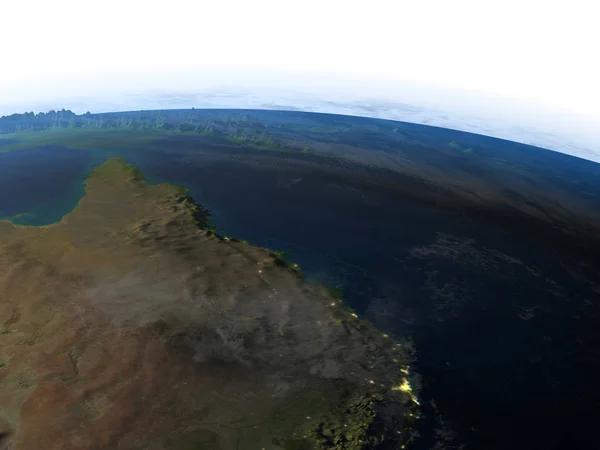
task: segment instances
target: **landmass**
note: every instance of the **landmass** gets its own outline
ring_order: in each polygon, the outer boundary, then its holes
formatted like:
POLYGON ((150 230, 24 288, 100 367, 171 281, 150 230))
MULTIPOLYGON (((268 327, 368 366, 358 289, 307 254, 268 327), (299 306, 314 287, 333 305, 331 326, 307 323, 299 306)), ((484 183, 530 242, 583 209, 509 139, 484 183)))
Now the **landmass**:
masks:
POLYGON ((16 225, 7 220, 0 223, 0 448, 13 450, 66 449, 339 449, 402 448, 411 438, 411 427, 418 414, 418 401, 409 381, 410 348, 395 342, 352 312, 322 286, 306 283, 298 269, 277 253, 218 235, 208 222, 209 212, 190 199, 185 190, 169 184, 148 185, 139 170, 119 158, 111 158, 94 170, 86 182, 86 193, 74 210, 57 223, 39 227, 16 225))

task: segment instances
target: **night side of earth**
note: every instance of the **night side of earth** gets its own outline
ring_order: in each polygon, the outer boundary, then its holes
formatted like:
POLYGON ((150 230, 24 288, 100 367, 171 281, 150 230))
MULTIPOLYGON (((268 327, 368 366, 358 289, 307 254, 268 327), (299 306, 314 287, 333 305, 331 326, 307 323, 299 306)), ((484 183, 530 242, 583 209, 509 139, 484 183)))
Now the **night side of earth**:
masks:
POLYGON ((595 417, 600 409, 600 390, 596 387, 600 361, 600 164, 543 149, 459 131, 378 119, 287 111, 225 110, 171 110, 77 115, 67 110, 19 114, 0 118, 0 319, 0 450, 59 449, 316 449, 596 449, 595 417))

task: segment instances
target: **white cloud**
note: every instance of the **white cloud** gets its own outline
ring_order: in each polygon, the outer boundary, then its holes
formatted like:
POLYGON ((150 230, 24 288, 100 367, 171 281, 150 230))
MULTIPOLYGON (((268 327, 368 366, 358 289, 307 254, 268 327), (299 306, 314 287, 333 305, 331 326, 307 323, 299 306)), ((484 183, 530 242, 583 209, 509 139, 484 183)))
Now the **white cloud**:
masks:
POLYGON ((84 74, 99 71, 118 73, 141 67, 151 69, 234 65, 316 71, 340 75, 361 74, 402 82, 419 81, 535 100, 592 113, 597 112, 600 71, 595 53, 600 34, 594 20, 598 12, 592 1, 551 2, 542 0, 510 0, 487 2, 466 0, 432 1, 372 0, 366 3, 335 0, 307 0, 300 2, 228 0, 216 1, 180 0, 161 1, 145 0, 105 0, 101 2, 31 0, 27 2, 8 2, 0 8, 3 25, 0 31, 4 64, 0 76, 3 91, 21 80, 35 83, 48 77, 75 73, 84 74))
POLYGON ((96 3, 77 0, 31 0, 27 2, 4 2, 0 7, 0 38, 2 65, 0 72, 0 108, 5 109, 24 103, 47 102, 60 97, 107 95, 116 92, 159 88, 200 90, 208 85, 245 88, 260 84, 325 92, 334 88, 356 98, 370 96, 404 102, 410 100, 429 107, 449 105, 455 110, 479 108, 489 103, 497 113, 532 120, 536 110, 555 117, 546 121, 548 127, 570 121, 569 129, 589 134, 600 122, 600 64, 596 56, 600 30, 595 21, 599 12, 594 2, 587 0, 554 1, 530 0, 477 1, 473 0, 371 0, 367 2, 332 0, 306 0, 292 3, 279 0, 230 0, 210 1, 188 0, 105 0, 96 3), (412 93, 406 86, 422 86, 412 93), (573 113, 585 117, 574 122, 573 113), (363 76, 365 81, 352 81, 363 76))

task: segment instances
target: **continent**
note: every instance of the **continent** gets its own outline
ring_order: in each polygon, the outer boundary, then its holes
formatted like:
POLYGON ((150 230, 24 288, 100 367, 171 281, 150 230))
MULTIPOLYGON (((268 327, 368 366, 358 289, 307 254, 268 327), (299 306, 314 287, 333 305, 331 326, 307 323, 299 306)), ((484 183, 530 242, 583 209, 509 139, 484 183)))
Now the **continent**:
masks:
POLYGON ((407 374, 411 353, 407 345, 396 343, 348 309, 322 286, 307 284, 298 268, 282 259, 278 253, 220 236, 208 225, 209 213, 187 196, 185 190, 168 184, 148 185, 138 170, 114 157, 95 169, 86 182, 86 193, 74 210, 57 223, 39 228, 0 221, 0 446, 12 450, 55 449, 336 449, 399 448, 411 439, 410 427, 418 415, 418 404, 407 374))

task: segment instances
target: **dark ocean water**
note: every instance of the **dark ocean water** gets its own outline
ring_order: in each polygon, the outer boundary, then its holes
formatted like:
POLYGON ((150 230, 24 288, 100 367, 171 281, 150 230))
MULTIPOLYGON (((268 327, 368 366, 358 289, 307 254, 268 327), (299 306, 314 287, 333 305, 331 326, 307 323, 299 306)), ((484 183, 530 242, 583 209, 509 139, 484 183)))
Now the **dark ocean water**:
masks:
MULTIPOLYGON (((80 151, 57 147, 0 153, 0 217, 26 213, 14 221, 35 226, 55 222, 72 209, 83 194, 83 182, 92 168, 107 157, 119 154, 138 166, 151 184, 166 181, 188 188, 192 197, 213 212, 212 222, 221 234, 289 253, 289 258, 300 265, 309 278, 343 290, 346 302, 392 335, 412 336, 419 356, 415 368, 422 376, 422 400, 426 419, 420 425, 424 438, 416 448, 432 448, 437 440, 450 448, 479 449, 590 448, 589 411, 600 402, 593 392, 596 349, 587 348, 588 343, 599 343, 597 332, 590 328, 596 309, 583 309, 584 302, 598 302, 593 289, 571 276, 560 250, 526 231, 427 204, 389 187, 395 182, 373 183, 364 180, 387 180, 391 175, 382 169, 307 155, 290 155, 229 147, 201 138, 162 141, 141 149, 80 151)), ((543 177, 562 172, 567 165, 585 174, 586 190, 595 189, 596 175, 577 159, 560 155, 543 177)), ((471 135, 462 141, 490 152, 488 138, 478 144, 471 135)), ((523 164, 510 149, 515 168, 523 164)), ((568 173, 562 181, 571 186, 568 173)), ((536 153, 523 159, 542 158, 536 153)))
POLYGON ((58 221, 73 208, 84 194, 84 181, 93 167, 103 160, 101 154, 58 147, 47 147, 0 153, 0 217, 8 219, 16 215, 21 215, 13 222, 30 225, 44 225, 58 221))

